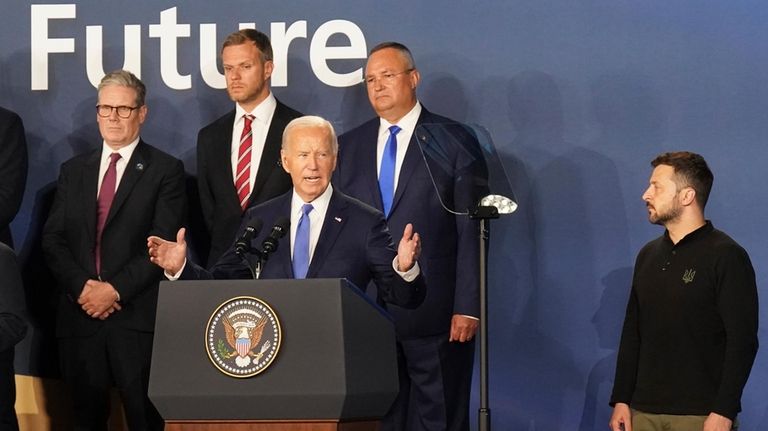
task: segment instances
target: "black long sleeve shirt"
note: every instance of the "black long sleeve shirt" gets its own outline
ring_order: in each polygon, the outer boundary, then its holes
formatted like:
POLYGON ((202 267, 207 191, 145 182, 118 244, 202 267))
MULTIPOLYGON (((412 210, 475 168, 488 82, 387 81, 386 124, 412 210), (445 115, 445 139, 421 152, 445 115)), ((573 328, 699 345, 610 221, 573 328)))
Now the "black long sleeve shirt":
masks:
POLYGON ((632 289, 626 313, 618 358, 611 405, 621 402, 643 412, 666 414, 707 415, 712 412, 734 419, 740 409, 740 399, 758 348, 758 304, 755 274, 747 252, 728 236, 708 223, 688 235, 674 245, 667 233, 646 245, 637 256, 632 289))

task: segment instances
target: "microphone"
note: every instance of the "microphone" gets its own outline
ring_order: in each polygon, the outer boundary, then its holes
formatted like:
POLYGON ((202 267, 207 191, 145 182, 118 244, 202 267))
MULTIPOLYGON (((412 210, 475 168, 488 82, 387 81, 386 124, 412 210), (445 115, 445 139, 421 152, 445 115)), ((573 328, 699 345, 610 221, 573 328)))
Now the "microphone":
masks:
POLYGON ((261 229, 263 225, 262 219, 255 219, 252 223, 248 225, 240 238, 236 241, 235 246, 235 252, 237 255, 242 257, 245 254, 251 251, 250 243, 253 236, 257 235, 261 229))
POLYGON ((273 227, 269 235, 262 243, 263 252, 262 253, 265 260, 268 256, 268 254, 276 251, 278 247, 278 240, 284 236, 288 231, 290 224, 290 219, 287 217, 280 217, 273 227))

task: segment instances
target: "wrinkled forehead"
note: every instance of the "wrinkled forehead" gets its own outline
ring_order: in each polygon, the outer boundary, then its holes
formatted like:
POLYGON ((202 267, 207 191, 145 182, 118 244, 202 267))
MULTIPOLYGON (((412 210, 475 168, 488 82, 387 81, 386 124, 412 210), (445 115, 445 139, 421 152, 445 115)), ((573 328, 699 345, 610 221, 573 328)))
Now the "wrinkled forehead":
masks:
POLYGON ((299 127, 289 130, 285 140, 285 146, 288 151, 332 151, 331 137, 330 133, 326 128, 317 126, 309 126, 307 127, 299 127))

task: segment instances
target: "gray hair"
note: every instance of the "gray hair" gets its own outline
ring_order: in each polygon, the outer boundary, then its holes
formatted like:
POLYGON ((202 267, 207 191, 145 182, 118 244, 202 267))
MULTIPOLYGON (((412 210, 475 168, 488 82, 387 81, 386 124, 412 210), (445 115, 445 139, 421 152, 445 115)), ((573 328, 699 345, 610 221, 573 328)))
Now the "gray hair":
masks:
POLYGON ((410 50, 403 44, 398 42, 390 41, 386 41, 378 44, 371 49, 369 53, 369 57, 376 52, 386 49, 393 49, 399 52, 403 56, 407 63, 407 69, 415 69, 416 67, 414 59, 410 50))
POLYGON ((334 129, 331 123, 323 118, 318 116, 303 116, 295 119, 288 123, 284 130, 282 137, 282 143, 281 148, 285 150, 289 134, 295 129, 312 128, 323 128, 327 130, 329 134, 332 151, 335 156, 338 152, 338 140, 334 129))
POLYGON ((100 82, 98 86, 99 93, 104 87, 116 85, 134 89, 136 93, 136 106, 139 107, 145 105, 146 88, 143 82, 132 73, 126 70, 115 70, 105 75, 100 82))

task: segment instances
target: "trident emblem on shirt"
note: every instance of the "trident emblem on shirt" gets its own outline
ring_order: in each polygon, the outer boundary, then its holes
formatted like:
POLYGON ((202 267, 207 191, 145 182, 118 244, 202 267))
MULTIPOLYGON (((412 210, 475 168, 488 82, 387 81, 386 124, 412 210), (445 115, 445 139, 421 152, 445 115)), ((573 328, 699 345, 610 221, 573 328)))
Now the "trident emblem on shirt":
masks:
POLYGON ((687 284, 692 282, 694 279, 696 272, 694 269, 687 269, 684 273, 682 279, 683 282, 687 284))

